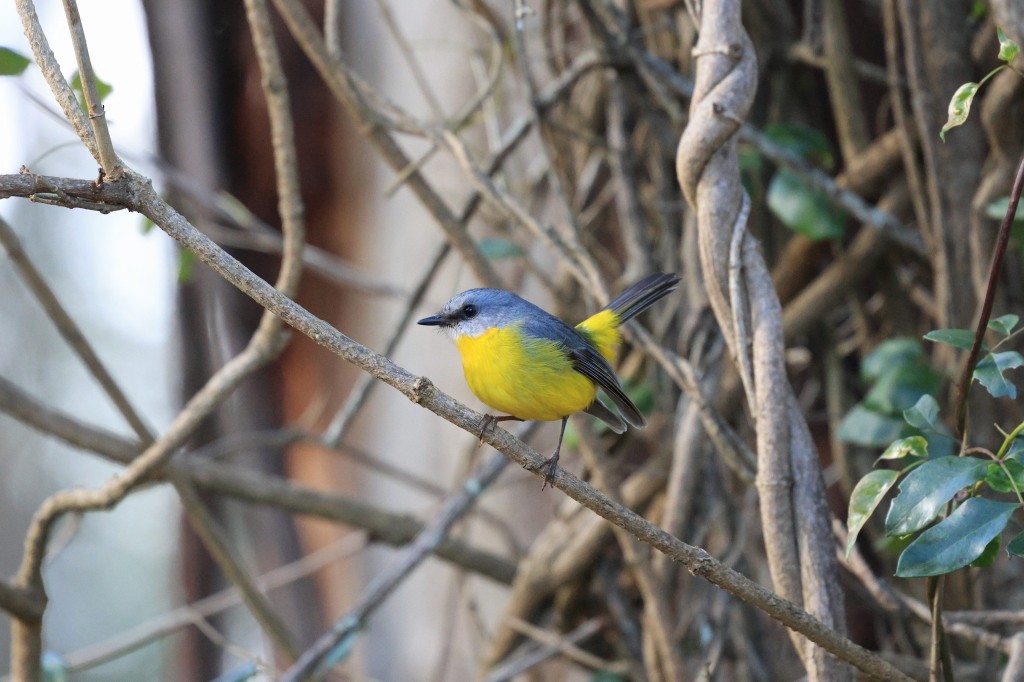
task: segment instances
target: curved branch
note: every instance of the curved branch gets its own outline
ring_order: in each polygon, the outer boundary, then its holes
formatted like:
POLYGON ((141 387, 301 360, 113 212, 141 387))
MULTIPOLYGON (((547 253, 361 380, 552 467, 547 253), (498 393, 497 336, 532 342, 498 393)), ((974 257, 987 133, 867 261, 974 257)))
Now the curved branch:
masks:
MULTIPOLYGON (((683 193, 697 214, 701 264, 711 304, 737 367, 752 367, 753 386, 745 386, 756 424, 758 457, 757 480, 768 562, 774 584, 781 595, 800 604, 840 632, 845 620, 822 480, 815 449, 806 423, 798 408, 785 371, 781 308, 765 263, 751 236, 738 244, 733 229, 743 218, 741 208, 747 202, 740 183, 735 137, 752 102, 756 85, 756 62, 753 47, 740 22, 739 0, 721 0, 704 4, 697 48, 697 70, 689 123, 680 140, 677 156, 677 173, 683 193)), ((853 672, 797 637, 795 643, 811 680, 847 680, 853 672)))

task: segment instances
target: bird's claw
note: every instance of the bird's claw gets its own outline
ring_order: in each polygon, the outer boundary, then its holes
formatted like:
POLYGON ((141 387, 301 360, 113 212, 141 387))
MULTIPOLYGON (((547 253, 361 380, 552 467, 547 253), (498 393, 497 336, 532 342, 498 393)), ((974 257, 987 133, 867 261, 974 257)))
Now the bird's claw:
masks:
POLYGON ((485 414, 481 422, 481 426, 478 435, 479 440, 481 444, 484 442, 484 437, 488 431, 494 427, 498 421, 495 415, 485 414))
POLYGON ((554 480, 558 470, 558 464, 559 454, 556 450, 556 453, 546 460, 536 471, 544 473, 544 481, 542 487, 542 491, 546 489, 549 485, 554 488, 554 480))

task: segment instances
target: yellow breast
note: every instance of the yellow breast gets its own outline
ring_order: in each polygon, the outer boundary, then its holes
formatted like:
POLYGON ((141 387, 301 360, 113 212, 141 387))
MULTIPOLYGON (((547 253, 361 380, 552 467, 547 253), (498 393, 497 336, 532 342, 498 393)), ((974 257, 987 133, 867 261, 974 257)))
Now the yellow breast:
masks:
POLYGON ((466 380, 470 388, 479 399, 496 411, 530 421, 537 420, 553 421, 582 410, 593 401, 596 393, 596 385, 589 379, 573 369, 571 361, 556 343, 541 339, 525 339, 518 324, 501 328, 493 328, 476 337, 463 336, 456 339, 456 344, 461 356, 466 380))

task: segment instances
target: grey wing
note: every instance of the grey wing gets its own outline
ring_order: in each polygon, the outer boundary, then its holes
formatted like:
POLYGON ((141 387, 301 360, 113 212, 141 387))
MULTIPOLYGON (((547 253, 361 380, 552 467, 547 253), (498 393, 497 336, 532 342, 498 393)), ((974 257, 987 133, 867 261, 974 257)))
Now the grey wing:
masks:
MULTIPOLYGON (((641 428, 646 425, 646 421, 638 409, 625 394, 609 364, 590 343, 574 329, 559 319, 538 308, 534 314, 524 322, 524 331, 530 336, 544 338, 559 342, 573 363, 574 369, 592 380, 609 396, 620 412, 625 422, 637 428, 641 428)), ((619 434, 618 427, 624 429, 625 424, 605 407, 596 401, 585 410, 603 420, 619 434), (611 415, 612 419, 606 418, 605 414, 611 415)))
POLYGON ((637 428, 641 428, 646 425, 646 420, 637 408, 625 394, 607 361, 592 347, 586 345, 572 349, 569 354, 573 361, 575 370, 594 381, 612 400, 627 423, 637 428))

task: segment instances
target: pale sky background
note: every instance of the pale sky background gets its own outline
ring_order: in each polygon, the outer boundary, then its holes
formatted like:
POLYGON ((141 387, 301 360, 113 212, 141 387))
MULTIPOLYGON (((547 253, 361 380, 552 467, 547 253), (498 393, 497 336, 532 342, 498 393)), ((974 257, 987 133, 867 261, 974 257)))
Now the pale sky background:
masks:
MULTIPOLYGON (((109 215, 34 205, 24 200, 0 200, 0 213, 21 237, 24 247, 151 427, 162 430, 174 412, 173 311, 176 255, 170 240, 158 230, 143 235, 141 216, 123 211, 109 215)), ((47 613, 45 647, 62 655, 117 633, 178 603, 173 574, 178 517, 174 495, 164 487, 131 497, 112 512, 87 517, 70 543, 51 560, 45 572, 51 600, 47 613)), ((35 396, 89 423, 129 436, 130 430, 55 331, 0 250, 0 374, 35 396)), ((151 172, 144 162, 156 147, 149 51, 141 8, 136 0, 86 0, 79 3, 95 70, 115 90, 105 102, 115 147, 143 173, 151 172)), ((0 570, 10 576, 20 560, 20 543, 10 540, 23 535, 30 515, 46 495, 68 486, 96 486, 117 470, 100 459, 47 439, 0 415, 0 510, 0 537, 17 550, 0 552, 0 570)), ((16 173, 22 165, 37 173, 94 178, 98 167, 57 112, 47 86, 34 64, 21 76, 0 79, 0 173, 16 173)), ((35 3, 54 52, 69 78, 76 69, 61 2, 44 0, 35 3)), ((138 655, 72 680, 139 679, 140 670, 156 671, 162 667, 162 652, 151 646, 138 655)), ((0 3, 0 45, 32 56, 13 2, 0 3)), ((0 675, 8 670, 6 635, 0 634, 0 675)))
MULTIPOLYGON (((35 205, 23 200, 0 201, 0 214, 12 224, 40 269, 154 429, 161 432, 176 411, 177 375, 173 346, 177 254, 171 240, 158 230, 142 234, 142 217, 124 212, 107 215, 35 205)), ((53 559, 46 573, 51 599, 46 624, 46 648, 62 655, 121 632, 180 603, 176 559, 180 514, 172 492, 165 487, 134 495, 110 513, 89 515, 70 544, 53 559)), ((41 312, 0 253, 0 376, 80 419, 128 435, 130 431, 41 312)), ((116 149, 134 168, 160 182, 147 160, 156 148, 149 49, 138 0, 78 0, 95 70, 115 91, 104 103, 116 149)), ((0 544, 18 549, 32 513, 47 494, 69 486, 97 486, 117 469, 106 462, 42 437, 0 414, 0 544)), ((445 631, 437 626, 438 613, 446 612, 464 584, 436 562, 428 562, 401 589, 377 615, 360 649, 373 664, 369 671, 386 679, 420 679, 444 650, 445 631)), ((48 88, 34 65, 21 77, 0 79, 0 173, 16 173, 23 163, 35 172, 95 178, 97 166, 62 119, 31 101, 33 97, 55 111, 48 88)), ((463 454, 475 445, 475 438, 415 407, 395 391, 379 390, 366 411, 365 446, 398 465, 446 484, 458 479, 463 454), (403 429, 394 429, 395 414, 401 416, 403 429)), ((388 281, 408 286, 425 266, 423 259, 444 237, 408 190, 383 196, 395 176, 370 152, 364 170, 379 177, 371 215, 365 217, 373 235, 355 260, 358 266, 388 281)), ((476 87, 469 73, 470 60, 487 61, 476 53, 473 27, 448 0, 405 0, 393 3, 404 32, 421 55, 448 113, 456 111, 476 87)), ((421 116, 430 117, 406 64, 381 25, 374 3, 352 3, 347 26, 358 65, 377 86, 421 116)), ((457 355, 445 338, 415 328, 394 358, 412 371, 428 374, 454 395, 476 405, 461 376, 457 355)), ((71 680, 160 679, 167 655, 151 646, 137 655, 71 680)), ((40 0, 36 3, 54 51, 69 77, 76 68, 60 1, 40 0)), ((371 499, 402 500, 403 510, 433 516, 436 501, 373 477, 366 492, 371 499)), ((399 308, 395 302, 383 306, 367 307, 366 320, 351 319, 345 331, 375 348, 390 325, 380 311, 399 308)), ((13 2, 0 3, 0 45, 30 55, 13 2)), ((474 285, 467 269, 455 263, 448 267, 423 315, 461 289, 474 285)), ((434 160, 430 170, 439 187, 462 187, 464 180, 451 163, 434 160)), ((393 552, 378 547, 362 556, 369 577, 388 564, 393 552)), ((0 553, 0 574, 15 572, 21 549, 0 553)), ((467 680, 475 676, 475 653, 468 639, 461 652, 467 680)), ((0 675, 7 671, 6 621, 0 618, 0 675)), ((495 620, 498 601, 483 598, 476 613, 495 620)), ((481 595, 497 591, 484 583, 481 595)), ((540 506, 557 504, 549 495, 540 506)), ((517 490, 508 499, 515 507, 517 490)))

